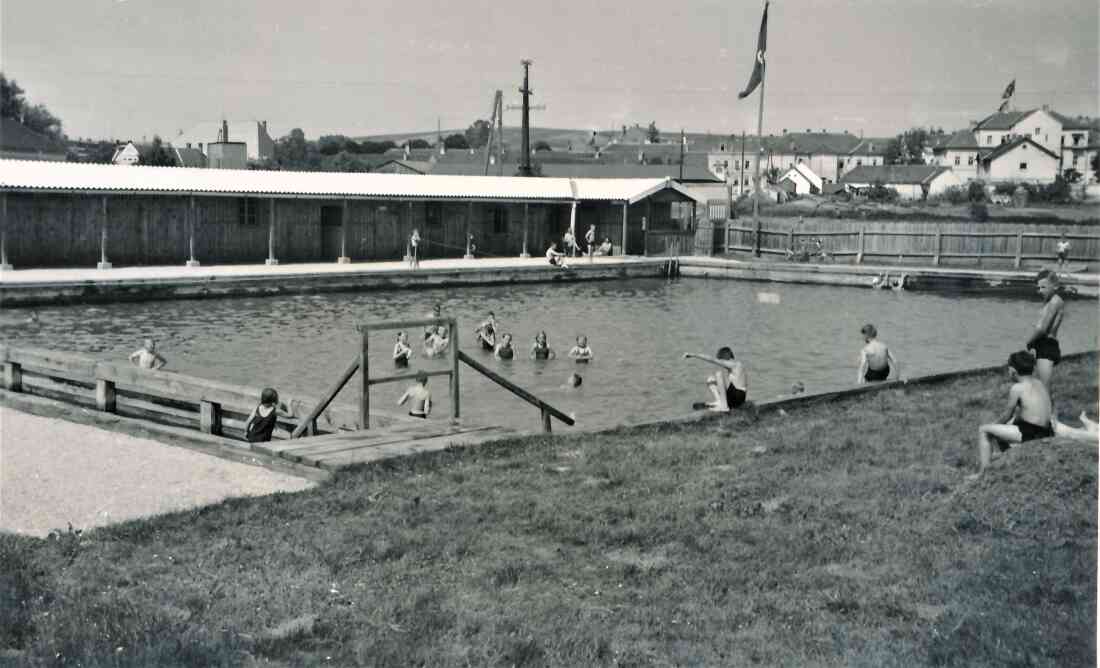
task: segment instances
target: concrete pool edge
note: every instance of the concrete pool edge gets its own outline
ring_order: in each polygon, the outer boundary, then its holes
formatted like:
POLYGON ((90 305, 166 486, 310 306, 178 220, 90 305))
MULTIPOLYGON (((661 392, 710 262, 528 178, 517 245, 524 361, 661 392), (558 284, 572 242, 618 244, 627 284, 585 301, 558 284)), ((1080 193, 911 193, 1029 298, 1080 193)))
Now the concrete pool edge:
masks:
MULTIPOLYGON (((908 290, 949 290, 1022 294, 1035 294, 1035 270, 1004 270, 915 266, 820 264, 740 260, 736 259, 692 256, 676 257, 679 275, 683 277, 858 287, 870 288, 871 279, 886 273, 894 277, 907 275, 906 286, 908 290)), ((1100 297, 1100 274, 1069 273, 1061 275, 1063 284, 1075 290, 1079 297, 1100 297)))
POLYGON ((10 307, 23 307, 175 299, 271 296, 328 292, 406 289, 584 281, 663 277, 671 274, 671 258, 601 257, 590 261, 580 257, 566 270, 551 266, 542 259, 427 260, 415 271, 403 263, 386 262, 343 265, 230 265, 182 270, 178 267, 125 268, 116 272, 80 269, 6 271, 0 274, 0 304, 10 307))

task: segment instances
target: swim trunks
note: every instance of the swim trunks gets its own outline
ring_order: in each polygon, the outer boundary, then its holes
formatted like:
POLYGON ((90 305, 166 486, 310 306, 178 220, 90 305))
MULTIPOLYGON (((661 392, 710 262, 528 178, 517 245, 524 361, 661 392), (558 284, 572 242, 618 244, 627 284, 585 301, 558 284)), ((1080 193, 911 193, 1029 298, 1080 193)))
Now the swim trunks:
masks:
MULTIPOLYGON (((1030 422, 1017 418, 1011 423, 1019 429, 1021 436, 1021 442, 1026 442, 1038 439, 1051 437, 1055 435, 1049 424, 1042 426, 1036 425, 1030 422)), ((1001 451, 1005 451, 1009 449, 1012 444, 1004 441, 998 441, 998 446, 1001 451)))
POLYGON ((535 354, 535 359, 540 360, 547 360, 549 357, 549 351, 548 347, 546 348, 535 348, 534 352, 535 354))
POLYGON ((481 345, 483 349, 491 352, 495 349, 495 345, 492 343, 481 337, 479 337, 481 345))
POLYGON ((402 368, 407 368, 409 365, 409 359, 407 355, 402 356, 394 359, 395 367, 402 368))
POLYGON ((734 385, 730 384, 726 386, 726 395, 727 403, 730 408, 735 408, 744 404, 747 397, 747 392, 737 388, 734 385))
POLYGON ((576 357, 575 362, 579 364, 587 364, 590 360, 590 358, 577 358, 576 357))
POLYGON ((1036 359, 1047 359, 1052 361, 1055 365, 1059 363, 1061 358, 1060 346, 1058 340, 1049 336, 1044 336, 1033 343, 1030 348, 1034 352, 1036 359))
POLYGON ((875 370, 869 368, 866 372, 864 378, 866 381, 871 382, 884 381, 888 379, 890 372, 890 367, 888 364, 881 369, 875 370))
POLYGON ((415 413, 411 411, 407 414, 412 417, 424 419, 427 419, 427 415, 423 413, 415 413))
POLYGON ((498 352, 499 357, 502 359, 512 359, 514 355, 514 348, 501 348, 498 352))

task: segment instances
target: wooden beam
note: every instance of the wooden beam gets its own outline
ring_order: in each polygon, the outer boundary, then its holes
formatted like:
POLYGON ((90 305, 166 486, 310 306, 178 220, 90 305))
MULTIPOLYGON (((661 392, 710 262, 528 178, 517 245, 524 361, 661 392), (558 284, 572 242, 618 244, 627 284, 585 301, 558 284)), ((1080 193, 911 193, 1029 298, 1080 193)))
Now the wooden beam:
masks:
POLYGON ((96 404, 98 410, 113 413, 117 411, 115 384, 109 380, 97 379, 95 388, 96 404))
POLYGON ((13 267, 8 261, 6 250, 6 236, 9 221, 8 214, 8 202, 7 191, 0 193, 0 270, 11 270, 13 267))
POLYGON ((14 392, 22 392, 22 368, 20 364, 16 362, 6 361, 3 364, 3 385, 6 390, 14 392))
POLYGON ((107 195, 101 196, 101 253, 100 260, 97 264, 97 269, 110 269, 112 266, 107 257, 108 223, 108 218, 107 195))
POLYGON ((194 247, 195 243, 196 211, 195 197, 192 193, 189 199, 189 258, 185 264, 188 267, 197 267, 201 264, 196 260, 194 247))
POLYGON ((215 402, 207 401, 200 401, 199 405, 200 409, 200 430, 205 433, 216 435, 220 435, 222 430, 221 419, 221 405, 215 402))
POLYGON ((421 371, 397 374, 389 376, 376 377, 369 379, 368 384, 370 386, 394 382, 405 381, 414 381, 422 374, 427 377, 446 376, 454 375, 452 369, 444 369, 446 370, 421 371))
POLYGON ((349 365, 335 383, 331 386, 317 403, 313 407, 305 418, 299 422, 291 434, 291 438, 299 438, 310 426, 315 424, 316 420, 325 410, 360 367, 361 361, 358 355, 349 365))
POLYGON ((341 225, 341 250, 340 257, 336 260, 341 264, 346 264, 350 263, 350 257, 348 257, 346 247, 347 227, 349 215, 349 200, 344 197, 343 202, 341 225))
POLYGON ((522 249, 520 257, 523 258, 529 258, 530 256, 528 249, 529 212, 529 204, 524 201, 524 212, 523 235, 523 240, 522 249))
POLYGON ((361 343, 359 355, 359 366, 361 370, 361 375, 359 417, 360 429, 369 429, 369 410, 370 404, 369 391, 369 329, 361 329, 361 343))
POLYGON ((620 255, 624 256, 627 254, 628 232, 628 202, 624 201, 622 205, 622 242, 620 255))
POLYGON ((270 266, 277 265, 278 261, 275 256, 274 248, 275 244, 276 212, 276 202, 274 197, 268 199, 270 203, 269 218, 268 251, 268 256, 264 264, 270 266))
POLYGON ((401 330, 436 325, 448 325, 452 322, 451 318, 439 317, 441 318, 429 318, 401 321, 391 321, 379 323, 361 323, 356 326, 357 330, 363 332, 401 330))
POLYGON ((465 223, 466 235, 464 259, 473 259, 474 257, 471 251, 471 223, 473 215, 473 203, 472 201, 468 203, 465 223))
POLYGON ((457 351, 457 358, 484 375, 494 382, 508 390, 518 397, 544 411, 568 425, 573 425, 575 422, 573 418, 549 404, 473 359, 461 351, 457 351))
POLYGON ((450 343, 452 362, 452 371, 450 379, 450 384, 452 415, 452 419, 457 420, 460 416, 460 393, 459 370, 459 357, 462 353, 459 349, 459 335, 456 319, 451 319, 449 324, 450 334, 450 343))

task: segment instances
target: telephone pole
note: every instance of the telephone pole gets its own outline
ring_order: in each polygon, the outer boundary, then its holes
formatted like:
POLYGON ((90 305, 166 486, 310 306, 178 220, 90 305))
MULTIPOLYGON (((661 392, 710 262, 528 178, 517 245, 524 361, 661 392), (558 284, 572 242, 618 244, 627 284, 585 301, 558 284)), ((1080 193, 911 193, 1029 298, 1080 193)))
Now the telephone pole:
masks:
POLYGON ((522 143, 523 161, 520 168, 520 176, 532 176, 531 158, 529 136, 529 97, 532 93, 529 87, 529 68, 532 63, 528 58, 520 61, 524 68, 524 78, 523 87, 518 90, 522 95, 522 143))

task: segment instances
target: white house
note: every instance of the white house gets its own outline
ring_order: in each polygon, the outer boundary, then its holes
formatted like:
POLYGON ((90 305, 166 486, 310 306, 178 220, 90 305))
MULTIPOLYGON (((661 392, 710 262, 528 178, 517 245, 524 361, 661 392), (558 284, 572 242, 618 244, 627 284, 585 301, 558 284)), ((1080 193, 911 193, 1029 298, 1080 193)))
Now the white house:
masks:
POLYGON ((881 185, 896 190, 902 199, 923 199, 941 194, 950 187, 962 185, 963 181, 948 167, 932 165, 880 165, 858 167, 843 176, 841 180, 847 190, 857 192, 868 190, 875 185, 881 185))
POLYGON ((130 141, 124 145, 117 147, 112 157, 111 162, 118 165, 135 165, 139 163, 140 159, 140 153, 134 142, 130 141))
MULTIPOLYGON (((987 153, 994 151, 1002 145, 1026 137, 1056 156, 1058 160, 1058 167, 1049 180, 1060 174, 1064 175, 1071 169, 1083 176, 1086 182, 1094 180, 1096 176, 1091 168, 1091 162, 1099 148, 1096 128, 1088 118, 1063 116, 1045 105, 1040 108, 1023 111, 1012 111, 995 113, 978 122, 973 131, 984 159, 987 153)), ((1031 175, 1035 172, 1029 164, 1030 174, 1023 180, 1034 181, 1031 175)))
POLYGON ((801 195, 822 193, 823 180, 816 174, 804 163, 796 163, 783 174, 779 180, 779 185, 789 181, 793 186, 794 193, 801 195))
POLYGON ((981 156, 979 177, 992 182, 1005 181, 1024 181, 1038 183, 1052 183, 1060 172, 1060 160, 1058 155, 1032 139, 1025 136, 1002 144, 994 150, 981 156))

